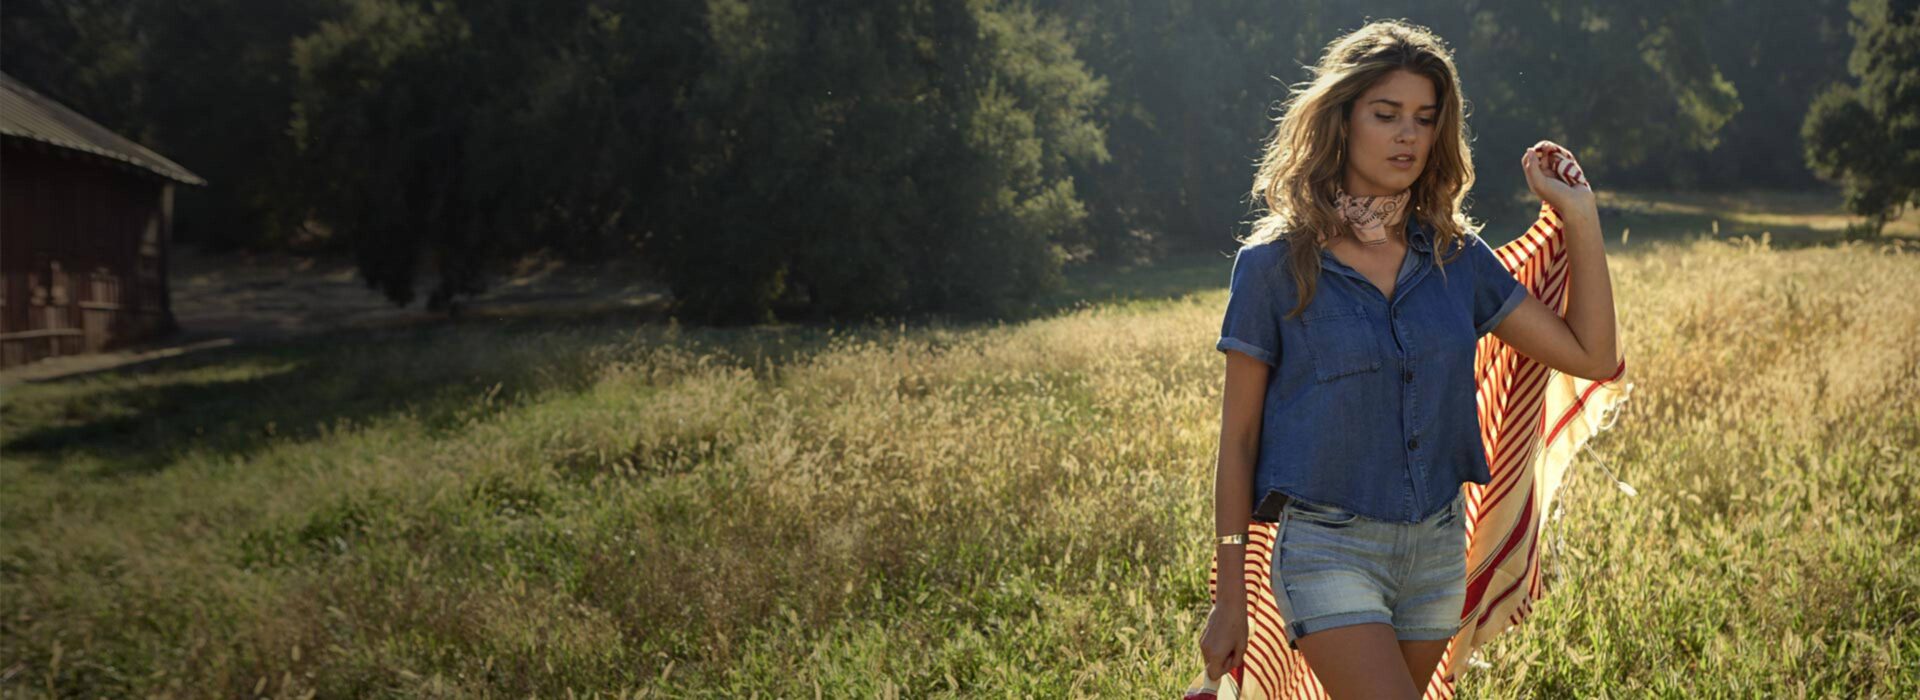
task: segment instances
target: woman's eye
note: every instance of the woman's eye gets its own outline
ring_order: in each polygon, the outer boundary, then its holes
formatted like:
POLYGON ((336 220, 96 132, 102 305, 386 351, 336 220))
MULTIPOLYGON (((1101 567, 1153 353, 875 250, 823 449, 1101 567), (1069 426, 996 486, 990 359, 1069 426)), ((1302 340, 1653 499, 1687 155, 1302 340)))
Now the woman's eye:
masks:
POLYGON ((1430 125, 1436 124, 1437 119, 1433 118, 1424 118, 1419 121, 1423 124, 1430 125))
POLYGON ((1376 117, 1383 121, 1391 121, 1394 119, 1394 115, 1376 114, 1376 117))

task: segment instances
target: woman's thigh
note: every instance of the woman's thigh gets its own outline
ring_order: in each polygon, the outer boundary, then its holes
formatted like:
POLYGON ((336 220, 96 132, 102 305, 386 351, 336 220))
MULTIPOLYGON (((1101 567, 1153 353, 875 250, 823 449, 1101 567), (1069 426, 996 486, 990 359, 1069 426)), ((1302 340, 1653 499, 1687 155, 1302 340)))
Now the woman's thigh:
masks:
POLYGON ((1404 658, 1410 681, 1423 693, 1436 672, 1449 640, 1416 641, 1399 639, 1400 650, 1404 658))
POLYGON ((1326 629, 1299 638, 1298 645, 1314 675, 1332 698, 1389 698, 1399 700, 1418 700, 1419 692, 1409 674, 1401 672, 1405 664, 1393 627, 1382 623, 1364 623, 1326 629))

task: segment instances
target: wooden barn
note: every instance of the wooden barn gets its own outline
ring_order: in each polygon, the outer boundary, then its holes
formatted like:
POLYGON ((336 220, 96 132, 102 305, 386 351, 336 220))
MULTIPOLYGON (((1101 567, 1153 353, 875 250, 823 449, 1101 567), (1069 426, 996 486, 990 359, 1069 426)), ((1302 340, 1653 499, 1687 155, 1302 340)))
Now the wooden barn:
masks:
POLYGON ((204 181, 188 170, 0 73, 0 367, 10 367, 53 356, 96 352, 173 331, 175 325, 169 301, 167 265, 175 184, 204 185, 204 181))

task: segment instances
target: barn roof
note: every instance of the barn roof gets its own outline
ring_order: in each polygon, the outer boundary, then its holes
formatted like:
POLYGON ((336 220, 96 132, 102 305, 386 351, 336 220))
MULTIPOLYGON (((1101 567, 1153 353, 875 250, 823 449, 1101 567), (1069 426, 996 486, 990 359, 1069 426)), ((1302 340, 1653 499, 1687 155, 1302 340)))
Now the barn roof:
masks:
POLYGON ((117 134, 59 103, 34 91, 5 73, 0 73, 0 134, 41 142, 60 147, 84 152, 130 164, 171 180, 192 185, 206 185, 204 180, 180 165, 131 140, 117 134))

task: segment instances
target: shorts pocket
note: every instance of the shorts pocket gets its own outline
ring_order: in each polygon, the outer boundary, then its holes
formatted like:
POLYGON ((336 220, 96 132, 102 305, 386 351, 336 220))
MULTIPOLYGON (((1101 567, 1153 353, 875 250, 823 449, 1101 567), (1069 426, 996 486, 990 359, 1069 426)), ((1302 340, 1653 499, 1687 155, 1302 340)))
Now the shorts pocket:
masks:
POLYGON ((1316 381, 1324 382, 1345 376, 1379 370, 1384 364, 1373 325, 1364 308, 1355 306, 1334 306, 1313 311, 1301 318, 1316 381))

